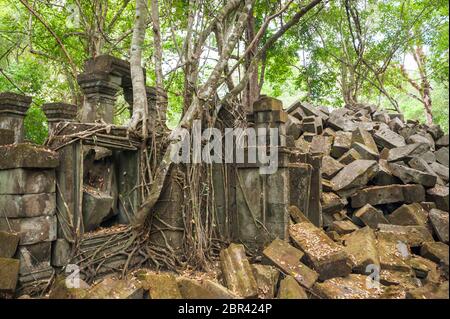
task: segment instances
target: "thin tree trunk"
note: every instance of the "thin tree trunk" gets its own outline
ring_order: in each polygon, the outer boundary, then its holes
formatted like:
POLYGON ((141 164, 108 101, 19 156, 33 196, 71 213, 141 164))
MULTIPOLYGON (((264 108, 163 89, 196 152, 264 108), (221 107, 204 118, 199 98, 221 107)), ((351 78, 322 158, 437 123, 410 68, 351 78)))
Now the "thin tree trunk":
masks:
MULTIPOLYGON (((153 27, 152 27, 154 42, 154 47, 155 51, 154 55, 155 69, 155 73, 157 93, 156 99, 157 103, 157 110, 158 116, 161 111, 161 107, 165 102, 162 93, 164 89, 163 79, 162 62, 162 44, 160 26, 159 9, 158 0, 151 0, 151 14, 153 27)), ((158 117, 161 118, 161 116, 158 117)))
POLYGON ((136 0, 136 19, 134 27, 131 45, 130 64, 131 77, 133 90, 133 112, 130 124, 131 129, 136 130, 138 123, 142 120, 142 132, 145 141, 148 135, 147 125, 148 117, 148 110, 144 74, 142 66, 142 47, 145 38, 147 10, 146 5, 146 0, 136 0))

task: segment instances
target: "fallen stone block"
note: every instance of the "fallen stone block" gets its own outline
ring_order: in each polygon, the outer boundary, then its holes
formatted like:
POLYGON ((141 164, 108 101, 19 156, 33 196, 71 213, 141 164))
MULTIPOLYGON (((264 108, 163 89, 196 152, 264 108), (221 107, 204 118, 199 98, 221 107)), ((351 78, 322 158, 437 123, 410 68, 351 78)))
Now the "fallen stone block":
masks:
POLYGON ((378 160, 380 155, 379 155, 378 151, 376 152, 372 151, 370 148, 363 144, 356 142, 352 144, 352 148, 360 154, 361 158, 361 159, 370 160, 378 160))
POLYGON ((177 283, 183 299, 235 299, 239 298, 226 288, 210 280, 204 280, 200 282, 196 280, 188 278, 182 277, 177 278, 177 283))
POLYGON ((439 283, 441 280, 441 274, 436 263, 430 260, 420 256, 413 255, 411 259, 409 260, 409 264, 412 268, 414 272, 415 277, 421 279, 422 281, 429 282, 439 283))
POLYGON ((394 163, 390 163, 389 166, 393 175, 399 178, 402 182, 406 184, 411 183, 420 184, 426 187, 432 187, 436 184, 437 180, 437 176, 434 174, 429 174, 425 172, 394 163))
POLYGON ((323 280, 339 276, 347 276, 351 271, 351 263, 350 258, 343 248, 330 239, 322 230, 309 223, 302 222, 294 225, 290 225, 289 230, 290 235, 293 240, 306 255, 306 258, 309 263, 319 274, 320 279, 323 280))
POLYGON ((305 291, 292 276, 287 275, 280 283, 280 285, 277 298, 280 299, 308 299, 307 293, 305 291))
POLYGON ((15 292, 17 284, 19 273, 19 260, 15 259, 7 258, 0 258, 0 292, 3 293, 12 294, 15 292))
POLYGON ((354 149, 352 148, 345 153, 337 160, 344 165, 346 165, 350 164, 355 161, 359 159, 361 159, 361 155, 354 149))
POLYGON ((62 276, 58 276, 53 284, 49 295, 49 299, 86 299, 87 297, 90 286, 86 283, 83 280, 79 279, 79 284, 80 284, 79 288, 72 287, 70 279, 69 282, 66 277, 62 276))
POLYGON ((425 226, 427 222, 428 218, 428 213, 424 209, 419 203, 414 203, 410 204, 404 204, 389 215, 387 217, 390 223, 396 225, 409 226, 416 225, 425 226))
POLYGON ((368 268, 369 265, 373 265, 379 268, 380 264, 378 252, 376 239, 374 231, 368 227, 364 227, 353 232, 343 237, 344 249, 350 257, 352 261, 353 265, 353 272, 369 275, 371 272, 371 268, 368 268))
POLYGON ((431 162, 430 166, 435 173, 445 182, 448 182, 449 180, 449 168, 443 165, 436 162, 432 163, 431 162))
POLYGON ((339 158, 348 151, 351 147, 352 133, 350 132, 337 131, 335 136, 334 139, 331 151, 331 156, 335 158, 339 158))
POLYGON ((10 218, 20 218, 44 216, 53 216, 56 212, 56 197, 55 193, 44 193, 42 194, 8 195, 0 195, 0 216, 10 218))
POLYGON ((356 160, 342 169, 331 181, 333 185, 333 190, 336 191, 350 189, 364 186, 375 176, 378 171, 378 164, 376 161, 366 160, 356 160))
POLYGON ((299 261, 304 255, 304 253, 285 242, 279 239, 275 239, 268 247, 264 249, 263 254, 266 257, 274 264, 278 267, 285 273, 292 276, 303 286, 307 288, 311 288, 318 278, 318 274, 316 272, 299 261))
POLYGON ((84 230, 87 232, 94 230, 99 227, 102 221, 109 215, 112 208, 113 200, 112 196, 104 192, 99 191, 91 187, 83 186, 83 201, 82 206, 83 222, 84 230))
POLYGON ((379 186, 396 184, 401 183, 400 179, 398 177, 394 176, 391 170, 388 162, 384 159, 380 159, 378 162, 379 166, 379 169, 377 173, 373 179, 373 183, 379 186))
POLYGON ((332 179, 343 167, 344 169, 344 165, 330 156, 324 156, 322 159, 322 168, 321 173, 322 171, 322 176, 327 179, 332 179))
POLYGON ((380 274, 380 284, 387 286, 399 286, 406 290, 409 289, 413 289, 419 286, 420 284, 417 279, 413 278, 413 272, 391 270, 389 269, 381 269, 380 274))
POLYGON ((258 294, 256 281, 253 275, 252 269, 246 256, 244 246, 240 244, 231 244, 227 249, 223 249, 220 253, 220 262, 222 271, 226 285, 232 292, 242 297, 247 298, 256 297, 258 294))
POLYGON ((406 139, 407 144, 424 143, 430 144, 429 145, 430 150, 434 151, 435 147, 435 144, 433 139, 431 135, 425 136, 421 134, 413 134, 406 139))
POLYGON ((377 286, 370 277, 358 274, 351 274, 346 277, 341 277, 329 279, 321 283, 316 283, 313 288, 314 293, 318 295, 320 298, 329 299, 377 299, 381 297, 384 287, 381 285, 377 286))
POLYGON ((333 138, 331 137, 320 135, 316 135, 318 136, 314 136, 311 142, 309 152, 314 155, 328 155, 330 154, 333 141, 333 138))
POLYGON ((29 143, 18 143, 20 144, 15 144, 0 146, 0 170, 3 170, 17 168, 56 168, 59 164, 58 153, 45 148, 41 146, 29 143))
POLYGON ((90 289, 87 296, 87 299, 143 299, 143 289, 141 285, 137 280, 133 279, 125 279, 119 280, 112 277, 107 277, 97 284, 90 289))
POLYGON ((429 283, 424 286, 409 290, 406 295, 406 299, 449 299, 449 285, 448 280, 440 285, 435 284, 433 283, 429 283))
POLYGON ((416 202, 421 202, 425 200, 425 190, 422 185, 390 185, 386 186, 378 186, 368 187, 359 191, 355 194, 351 196, 351 204, 353 208, 358 208, 368 204, 377 205, 401 202, 411 203, 416 202))
POLYGON ((367 147, 370 152, 377 155, 379 154, 377 145, 376 144, 370 132, 369 132, 365 130, 360 127, 357 128, 357 129, 352 132, 352 144, 357 143, 361 144, 367 147))
POLYGON ((436 161, 436 158, 434 152, 428 151, 424 153, 417 156, 418 157, 424 160, 429 164, 430 164, 436 161))
POLYGON ((323 192, 321 196, 322 210, 323 213, 333 214, 333 213, 341 211, 348 203, 346 199, 340 197, 334 193, 330 192, 323 192))
POLYGON ((414 157, 419 156, 424 153, 430 150, 430 145, 425 143, 417 143, 413 144, 409 144, 405 146, 399 147, 394 148, 390 149, 389 153, 388 158, 387 157, 388 162, 393 162, 412 159, 414 157))
POLYGON ((55 193, 55 171, 52 169, 47 169, 37 170, 17 168, 17 169, 0 170, 0 194, 27 194, 50 193, 55 193))
POLYGON ((331 231, 335 231, 336 232, 340 235, 344 235, 349 234, 359 229, 359 227, 355 225, 352 221, 348 220, 335 220, 337 221, 333 221, 329 228, 331 231))
POLYGON ((0 231, 0 258, 11 258, 14 256, 18 246, 19 240, 20 238, 18 234, 4 231, 0 231))
POLYGON ((436 146, 441 147, 448 147, 449 145, 449 134, 446 134, 441 137, 435 142, 436 146))
POLYGON ((430 221, 433 227, 434 231, 439 239, 441 241, 447 244, 449 243, 449 213, 441 210, 435 209, 431 209, 429 213, 429 215, 430 221))
POLYGON ((298 119, 295 117, 291 115, 288 115, 288 119, 286 123, 286 133, 294 138, 294 140, 297 140, 300 136, 302 132, 302 122, 298 119))
POLYGON ((443 264, 448 266, 449 264, 449 246, 446 244, 441 242, 427 241, 429 242, 424 242, 421 247, 420 254, 421 256, 430 260, 438 264, 443 264))
POLYGON ((310 142, 306 140, 305 134, 304 133, 301 137, 294 142, 295 147, 301 151, 303 153, 308 153, 310 148, 310 142))
POLYGON ((20 245, 29 245, 45 241, 54 241, 56 238, 56 233, 57 223, 56 216, 43 216, 39 217, 16 219, 8 219, 0 217, 0 231, 9 231, 11 230, 16 233, 20 234, 20 245))
POLYGON ((328 125, 335 130, 340 131, 351 132, 357 128, 357 124, 354 122, 352 117, 348 116, 342 116, 333 111, 330 115, 330 116, 327 122, 328 125))
POLYGON ((322 135, 327 136, 333 137, 333 142, 334 140, 335 135, 336 137, 336 132, 332 129, 328 127, 326 128, 325 128, 322 134, 322 135))
POLYGON ((302 222, 304 221, 309 222, 309 221, 305 215, 300 210, 297 206, 293 206, 293 205, 288 208, 290 216, 294 223, 302 222))
MULTIPOLYGON (((265 299, 271 299, 275 297, 276 289, 280 273, 276 268, 269 265, 253 264, 252 267, 254 276, 256 280, 258 288, 258 298, 265 299)), ((292 277, 294 281, 296 280, 292 277)))
POLYGON ((302 124, 302 128, 304 132, 312 134, 315 136, 322 133, 323 131, 322 121, 320 118, 313 116, 307 116, 303 118, 302 124))
POLYGON ((385 127, 383 127, 383 128, 374 133, 373 137, 375 141, 380 147, 381 148, 385 147, 386 148, 391 149, 405 146, 406 144, 404 137, 385 127))
POLYGON ((393 241, 398 241, 402 242, 411 247, 419 247, 426 242, 433 241, 433 237, 427 227, 423 226, 403 226, 399 225, 379 224, 379 229, 378 233, 377 233, 379 237, 387 238, 393 241))
POLYGON ((402 237, 392 236, 385 236, 385 234, 379 233, 377 235, 377 247, 380 263, 381 269, 409 272, 411 271, 411 267, 409 266, 408 261, 411 257, 411 253, 408 245, 400 239, 402 237))
POLYGON ((449 147, 443 147, 436 151, 435 154, 437 162, 447 167, 449 167, 449 147))
POLYGON ((436 174, 428 163, 423 158, 419 157, 415 157, 409 161, 408 164, 411 168, 424 172, 430 175, 436 176, 436 183, 442 185, 444 184, 443 180, 436 174))
POLYGON ((435 209, 437 208, 435 203, 433 202, 421 202, 420 204, 426 211, 430 211, 431 209, 435 209))
POLYGON ((426 193, 427 200, 436 203, 436 208, 449 212, 449 186, 435 185, 435 187, 428 189, 426 193))
POLYGON ((155 273, 150 272, 143 274, 139 275, 138 278, 140 280, 143 290, 148 293, 149 299, 180 299, 182 298, 175 276, 169 273, 155 273))
POLYGON ((52 243, 52 252, 51 263, 53 267, 63 267, 69 263, 71 256, 71 247, 70 243, 66 240, 61 238, 59 238, 53 242, 52 243))
POLYGON ((46 269, 50 268, 51 252, 51 242, 42 242, 34 244, 23 246, 19 246, 18 251, 16 258, 18 258, 20 262, 20 275, 27 274, 46 269))
POLYGON ((400 129, 404 128, 405 126, 404 122, 402 121, 398 118, 394 118, 388 123, 389 129, 393 131, 398 133, 400 129))
POLYGON ((389 221, 384 217, 383 212, 377 209, 371 205, 370 204, 366 204, 355 212, 354 216, 361 220, 364 225, 368 226, 373 229, 377 229, 379 224, 389 224, 389 221))

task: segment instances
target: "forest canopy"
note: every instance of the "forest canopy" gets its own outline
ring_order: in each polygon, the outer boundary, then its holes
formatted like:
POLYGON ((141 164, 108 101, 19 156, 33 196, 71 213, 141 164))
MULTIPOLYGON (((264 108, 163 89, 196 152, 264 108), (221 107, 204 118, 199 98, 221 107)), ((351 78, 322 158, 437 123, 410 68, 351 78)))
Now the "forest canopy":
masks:
MULTIPOLYGON (((280 98, 286 107, 296 99, 336 108, 352 103, 367 102, 376 104, 388 109, 404 112, 407 119, 418 119, 423 122, 439 124, 448 132, 448 22, 448 0, 267 0, 263 1, 179 0, 129 1, 125 0, 0 0, 0 91, 10 91, 33 96, 33 102, 26 119, 27 138, 41 144, 47 136, 46 118, 40 107, 43 103, 60 101, 82 105, 82 95, 75 77, 82 72, 84 60, 107 53, 125 60, 134 60, 131 51, 136 23, 136 5, 142 5, 142 58, 135 60, 147 70, 146 85, 161 87, 168 93, 168 126, 174 128, 198 97, 214 97, 226 103, 248 105, 261 93, 280 98)), ((115 124, 126 124, 131 116, 124 107, 125 101, 119 98, 116 108, 115 124)))

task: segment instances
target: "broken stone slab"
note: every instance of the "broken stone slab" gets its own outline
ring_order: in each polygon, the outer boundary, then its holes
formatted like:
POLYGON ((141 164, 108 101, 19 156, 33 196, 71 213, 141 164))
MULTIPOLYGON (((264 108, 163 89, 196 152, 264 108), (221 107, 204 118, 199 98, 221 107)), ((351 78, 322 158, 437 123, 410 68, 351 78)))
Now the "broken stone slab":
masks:
POLYGON ((59 238, 52 242, 52 250, 51 265, 54 267, 62 267, 66 266, 69 262, 71 257, 71 247, 70 243, 66 240, 62 238, 59 238))
POLYGON ((285 273, 292 276, 303 286, 310 289, 318 279, 318 275, 316 272, 299 261, 304 255, 304 253, 285 242, 279 239, 275 239, 268 247, 264 249, 263 254, 268 259, 285 273))
POLYGON ((377 247, 380 263, 381 269, 391 270, 398 271, 411 272, 411 268, 408 263, 408 261, 411 257, 410 247, 404 242, 399 239, 401 237, 391 236, 386 236, 383 234, 377 233, 377 247))
POLYGON ((304 133, 301 137, 294 142, 295 147, 301 151, 303 153, 308 153, 310 148, 310 143, 306 138, 304 133))
POLYGON ((425 136, 421 134, 413 134, 406 139, 407 144, 422 143, 428 143, 430 147, 430 150, 434 151, 435 149, 435 144, 433 139, 430 135, 426 136, 425 136))
POLYGON ((351 206, 354 208, 358 208, 368 204, 377 205, 401 202, 410 203, 425 201, 425 188, 421 185, 388 185, 386 186, 373 186, 360 190, 355 194, 351 196, 351 206))
POLYGON ((51 242, 43 242, 24 246, 19 246, 16 258, 20 259, 20 269, 19 273, 22 275, 32 273, 37 271, 46 269, 50 267, 51 253, 51 242))
POLYGON ((331 156, 335 158, 339 158, 348 151, 351 147, 352 137, 352 132, 337 131, 335 135, 331 151, 331 156))
POLYGON ((290 225, 289 232, 292 239, 296 244, 305 253, 307 262, 319 273, 320 280, 324 280, 339 276, 347 276, 351 271, 351 263, 350 258, 344 250, 342 246, 338 245, 327 236, 324 231, 309 223, 302 222, 294 225, 290 225))
POLYGON ((439 239, 441 241, 447 244, 449 243, 449 213, 438 209, 431 209, 429 213, 429 218, 434 230, 434 231, 439 239))
POLYGON ((332 128, 326 127, 328 128, 325 128, 322 134, 322 135, 327 136, 333 137, 333 142, 334 140, 335 135, 336 137, 336 133, 332 128))
POLYGON ((149 299, 180 299, 182 298, 175 276, 169 273, 161 273, 147 272, 142 274, 138 274, 137 276, 141 283, 144 292, 148 292, 149 299))
POLYGON ((300 210, 297 206, 296 206, 293 205, 288 208, 290 216, 294 223, 302 222, 304 221, 309 222, 309 221, 305 215, 300 210))
POLYGON ((393 118, 388 124, 389 129, 393 131, 394 132, 398 133, 400 129, 404 128, 405 126, 404 122, 402 121, 398 118, 393 118))
POLYGON ((404 204, 389 215, 387 217, 390 223, 395 225, 410 226, 416 225, 425 226, 427 222, 428 218, 428 213, 424 209, 419 203, 414 203, 410 204, 404 204))
POLYGON ((298 119, 295 117, 291 115, 288 115, 288 119, 286 123, 286 133, 294 138, 294 140, 297 140, 300 136, 302 132, 302 122, 298 119))
POLYGON ((443 180, 435 173, 431 167, 427 162, 427 161, 420 157, 413 157, 408 163, 408 165, 412 168, 426 173, 430 175, 436 176, 436 183, 442 185, 444 184, 443 180))
POLYGON ((7 258, 0 258, 0 292, 3 293, 13 294, 15 292, 18 280, 19 272, 19 260, 15 259, 7 258))
POLYGON ((437 162, 447 167, 449 167, 449 147, 443 147, 436 151, 435 154, 437 162))
POLYGON ((449 145, 449 134, 446 134, 444 135, 438 139, 435 143, 436 146, 441 147, 448 147, 449 145))
POLYGON ((324 112, 322 108, 317 107, 309 103, 305 102, 301 101, 303 102, 300 102, 300 107, 304 113, 308 116, 313 116, 318 117, 325 121, 328 119, 328 115, 324 112))
POLYGON ((390 169, 393 175, 399 178, 403 183, 407 184, 411 183, 420 184, 426 187, 432 187, 436 184, 437 180, 436 174, 429 174, 425 172, 394 163, 389 163, 390 169))
POLYGON ((59 158, 57 153, 41 146, 28 143, 22 143, 18 144, 0 146, 0 169, 25 168, 56 168, 59 164, 59 158))
POLYGON ((430 282, 439 283, 441 275, 438 268, 438 265, 434 262, 421 256, 413 255, 411 259, 409 260, 409 264, 412 268, 416 277, 426 282, 430 282))
POLYGON ((88 232, 96 229, 107 216, 109 215, 112 208, 113 201, 113 197, 108 194, 104 192, 99 191, 91 187, 83 186, 83 201, 82 206, 83 222, 84 230, 88 232))
POLYGON ((231 291, 224 287, 219 284, 207 279, 200 281, 189 278, 183 277, 178 277, 177 282, 178 286, 183 299, 236 299, 240 297, 234 295, 231 291))
POLYGON ((308 299, 308 296, 306 292, 298 283, 292 276, 287 275, 282 281, 281 279, 280 286, 278 292, 277 298, 280 299, 308 299))
POLYGON ((428 189, 426 193, 427 200, 435 203, 437 208, 448 212, 449 210, 449 186, 435 185, 435 187, 428 189))
POLYGON ((386 286, 398 286, 406 290, 411 289, 418 287, 420 283, 417 279, 412 277, 414 276, 412 271, 408 272, 409 271, 399 271, 387 269, 381 269, 380 274, 380 283, 386 286))
POLYGON ((322 159, 322 170, 321 170, 323 178, 330 179, 332 178, 345 166, 330 156, 324 156, 322 159))
POLYGON ((355 141, 352 145, 352 148, 360 154, 361 158, 361 159, 370 160, 378 160, 380 155, 379 155, 378 151, 376 152, 372 151, 370 148, 363 144, 356 142, 355 141))
POLYGON ((18 234, 4 231, 0 231, 0 258, 11 258, 14 256, 17 249, 20 238, 18 234))
POLYGON ((56 240, 57 223, 56 216, 42 216, 40 217, 27 218, 15 219, 9 219, 0 217, 0 231, 12 231, 16 233, 20 234, 20 245, 29 245, 45 241, 45 242, 52 241, 56 240))
POLYGON ((378 170, 378 164, 376 161, 366 160, 356 160, 342 169, 331 181, 333 185, 333 190, 336 191, 350 189, 364 186, 374 177, 378 170))
POLYGON ((376 185, 380 186, 387 185, 397 184, 401 182, 400 179, 393 175, 393 174, 388 163, 386 159, 381 159, 378 161, 379 169, 377 173, 373 179, 373 183, 376 185))
POLYGON ((399 241, 411 247, 420 247, 423 243, 433 241, 433 237, 427 227, 423 226, 407 226, 384 224, 379 224, 379 230, 377 234, 380 237, 387 238, 393 241, 399 241))
POLYGON ((315 136, 322 133, 323 131, 322 121, 319 117, 311 116, 307 116, 303 118, 302 123, 302 128, 305 133, 307 133, 311 134, 315 136))
POLYGON ((323 213, 333 214, 334 213, 341 211, 348 203, 346 199, 340 197, 336 194, 332 192, 323 192, 321 196, 322 210, 323 213))
POLYGON ((426 211, 430 211, 431 209, 435 209, 437 208, 435 203, 433 202, 421 202, 420 204, 426 211))
POLYGON ((449 264, 449 246, 446 244, 441 242, 427 241, 429 242, 424 242, 421 247, 420 254, 421 256, 430 260, 438 264, 443 264, 448 266, 449 264))
POLYGON ((79 279, 79 284, 80 284, 79 288, 74 287, 70 284, 70 280, 68 281, 66 277, 62 276, 57 276, 50 290, 49 299, 86 299, 90 286, 85 282, 81 279, 79 279))
POLYGON ((335 231, 336 232, 340 235, 344 235, 349 234, 359 229, 359 227, 355 225, 352 221, 348 220, 337 220, 333 221, 329 228, 331 231, 335 231))
POLYGON ((361 220, 364 225, 368 226, 373 229, 377 229, 379 224, 389 224, 389 221, 384 217, 383 212, 377 209, 371 205, 370 204, 366 204, 355 212, 354 215, 355 216, 360 220, 361 220))
POLYGON ((426 161, 429 164, 436 162, 436 157, 434 153, 435 152, 428 151, 424 153, 417 156, 417 157, 422 159, 426 161))
POLYGON ((448 280, 440 285, 432 283, 428 283, 424 286, 409 290, 406 295, 406 299, 449 299, 449 285, 448 280))
POLYGON ((107 277, 100 282, 92 287, 88 292, 87 299, 143 299, 143 289, 140 283, 135 279, 123 279, 119 280, 112 277, 107 277))
POLYGON ((370 277, 358 274, 351 274, 347 276, 329 279, 321 283, 316 283, 313 288, 314 293, 321 298, 328 299, 377 299, 381 297, 384 287, 381 285, 377 286, 370 277))
POLYGON ((367 147, 369 150, 371 152, 378 155, 379 154, 377 145, 376 144, 370 132, 369 132, 365 130, 360 127, 357 128, 357 129, 352 132, 352 144, 357 143, 359 143, 367 147))
POLYGON ((257 284, 255 279, 249 262, 246 256, 244 246, 240 244, 232 244, 228 248, 224 249, 220 252, 220 262, 222 271, 226 285, 232 292, 244 298, 250 298, 258 296, 257 284))
POLYGON ((310 148, 309 152, 314 155, 320 155, 320 154, 324 155, 328 155, 330 154, 333 141, 333 138, 328 136, 318 135, 314 136, 311 142, 310 148))
POLYGON ((357 124, 353 121, 353 117, 346 115, 348 116, 342 116, 333 111, 330 115, 329 119, 328 119, 327 123, 332 129, 342 131, 351 132, 357 128, 357 124))
POLYGON ((268 265, 257 264, 253 264, 252 267, 254 276, 256 280, 258 288, 258 298, 263 299, 271 299, 275 297, 277 283, 278 283, 280 273, 275 267, 268 265))
POLYGON ((435 173, 445 182, 448 182, 449 180, 449 168, 439 163, 435 162, 433 163, 431 163, 430 166, 435 173))
POLYGON ((374 133, 373 137, 375 141, 380 147, 381 148, 386 148, 390 149, 405 146, 406 144, 404 137, 396 133, 388 128, 384 126, 383 127, 374 133))
POLYGON ((372 269, 370 265, 373 265, 379 269, 380 265, 376 239, 374 231, 369 227, 365 227, 357 230, 343 237, 344 249, 350 257, 352 261, 353 265, 353 272, 369 275, 373 269, 372 269))
POLYGON ((350 164, 355 161, 359 159, 361 159, 361 155, 354 149, 352 148, 345 153, 337 160, 344 165, 346 165, 350 164))
POLYGON ((10 218, 20 218, 44 216, 53 216, 56 212, 56 197, 55 193, 42 193, 40 194, 10 195, 0 195, 0 216, 10 218))
POLYGON ((16 169, 0 170, 0 194, 26 194, 49 193, 55 193, 55 172, 53 169, 35 170, 18 168, 16 169))
POLYGON ((430 145, 426 143, 416 143, 412 144, 409 144, 405 146, 399 147, 394 148, 390 149, 389 153, 388 158, 387 157, 388 162, 392 162, 412 159, 414 157, 419 156, 424 153, 430 150, 430 145))

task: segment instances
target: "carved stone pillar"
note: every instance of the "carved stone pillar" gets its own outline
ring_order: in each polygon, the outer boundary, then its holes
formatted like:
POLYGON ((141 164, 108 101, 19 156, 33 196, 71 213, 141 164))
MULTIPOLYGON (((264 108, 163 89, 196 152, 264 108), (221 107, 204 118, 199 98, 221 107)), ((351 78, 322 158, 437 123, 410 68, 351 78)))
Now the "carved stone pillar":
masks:
POLYGON ((77 114, 77 106, 72 104, 58 102, 56 103, 47 103, 42 106, 42 108, 47 118, 49 127, 49 132, 54 130, 57 124, 61 122, 75 122, 77 114))
POLYGON ((24 118, 33 98, 27 96, 13 93, 9 92, 0 93, 0 129, 9 129, 14 131, 14 143, 21 143, 24 139, 24 118))

